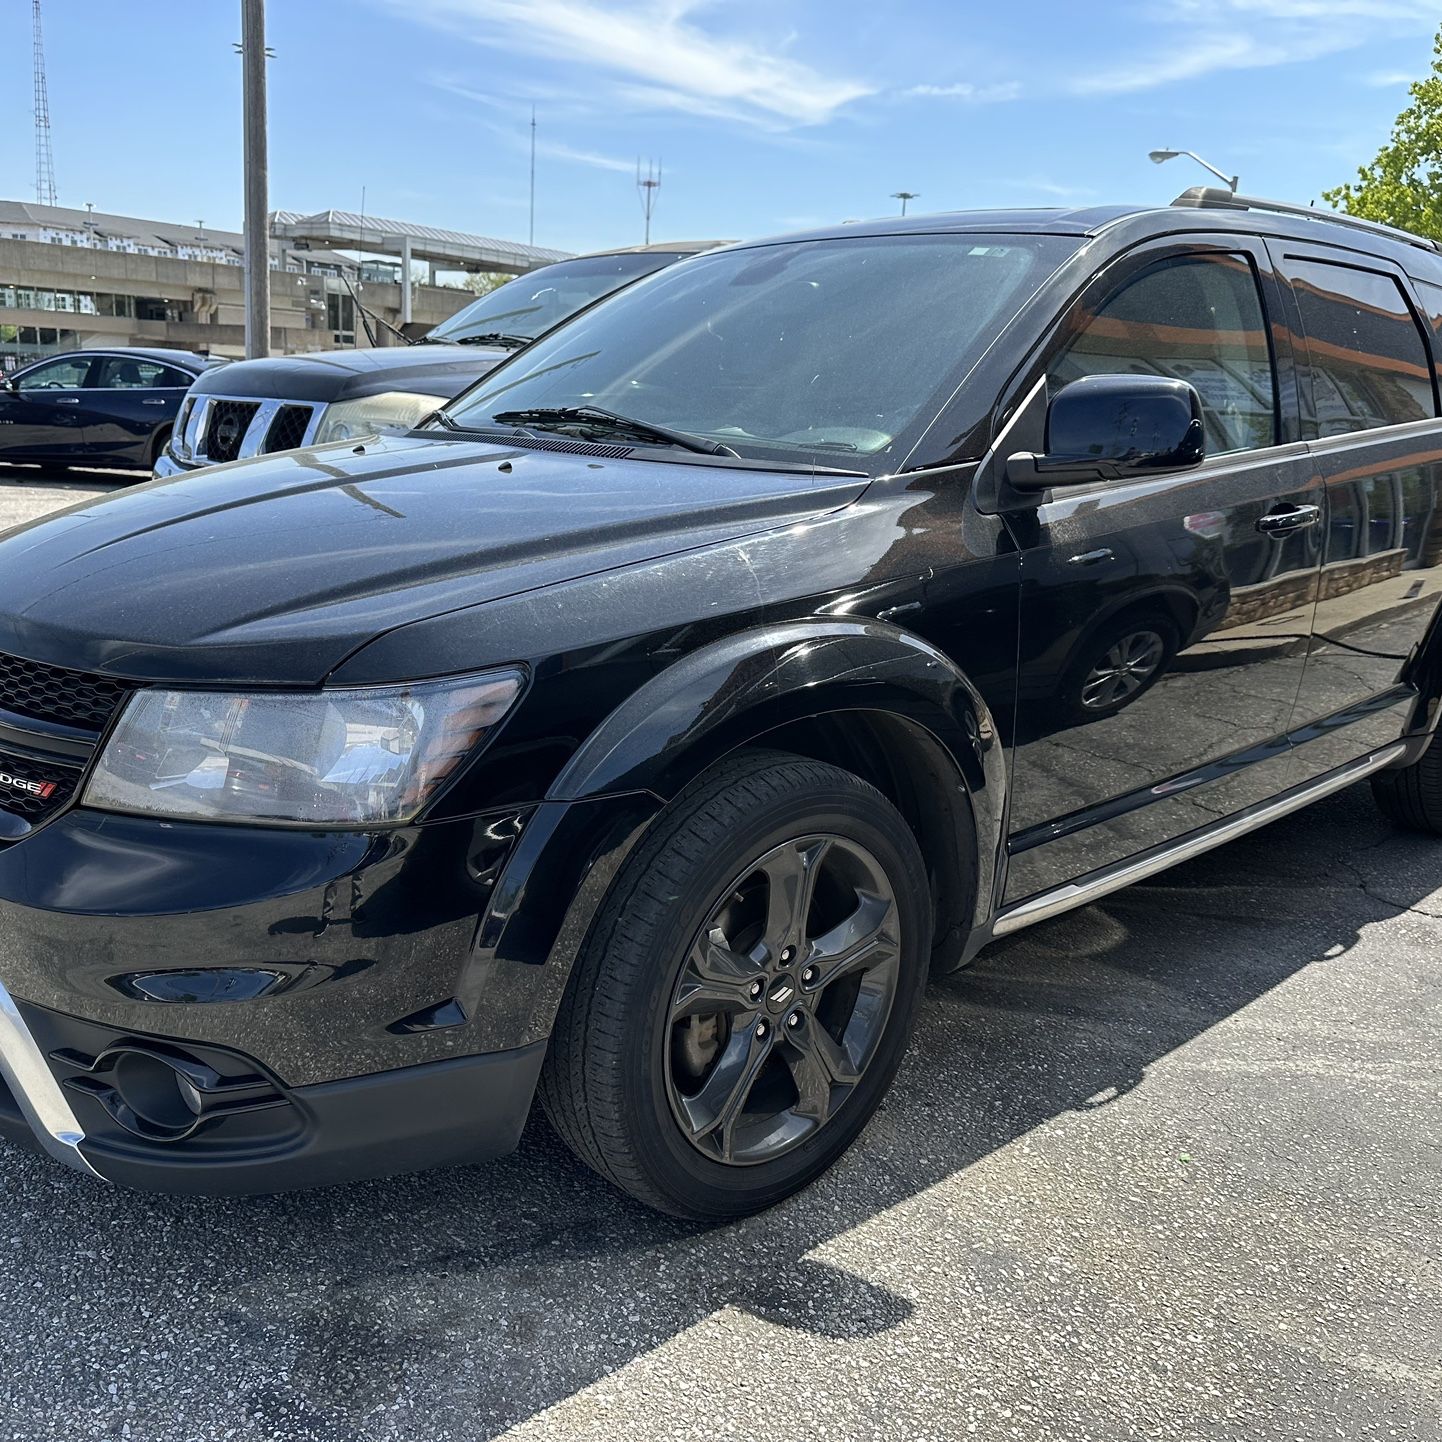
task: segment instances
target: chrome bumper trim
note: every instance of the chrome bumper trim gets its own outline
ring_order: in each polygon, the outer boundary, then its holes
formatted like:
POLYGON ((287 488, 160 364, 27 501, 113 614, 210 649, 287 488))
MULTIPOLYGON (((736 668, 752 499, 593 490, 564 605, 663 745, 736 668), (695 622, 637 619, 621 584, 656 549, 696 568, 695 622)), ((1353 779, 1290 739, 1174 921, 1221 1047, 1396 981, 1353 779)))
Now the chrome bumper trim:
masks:
POLYGON ((1407 743, 1397 743, 1327 774, 1294 791, 1231 816, 1153 852, 1114 864, 1073 882, 1032 897, 1000 912, 991 925, 990 937, 1001 937, 1094 901, 1212 849, 1346 787, 1391 764, 1407 750, 1407 743))
POLYGON ((54 1158, 77 1170, 96 1177, 100 1176, 78 1149, 85 1135, 62 1090, 7 990, 0 984, 0 1072, 40 1143, 54 1158))

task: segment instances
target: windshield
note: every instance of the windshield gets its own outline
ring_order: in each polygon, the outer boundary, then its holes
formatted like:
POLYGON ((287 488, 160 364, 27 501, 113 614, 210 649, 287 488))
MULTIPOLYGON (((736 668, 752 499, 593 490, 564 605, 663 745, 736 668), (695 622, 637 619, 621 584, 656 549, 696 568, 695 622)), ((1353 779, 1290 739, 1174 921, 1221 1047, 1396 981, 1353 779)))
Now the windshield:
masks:
POLYGON ((530 341, 605 295, 680 258, 675 252, 641 252, 615 255, 586 257, 545 266, 507 282, 432 329, 425 339, 455 343, 479 336, 502 335, 530 341))
POLYGON ((472 428, 505 423, 515 412, 590 406, 721 443, 744 457, 854 466, 849 457, 877 457, 867 468, 875 474, 911 443, 1005 324, 1079 241, 1063 237, 948 235, 862 237, 771 245, 703 255, 607 301, 491 373, 445 408, 450 423, 472 428))

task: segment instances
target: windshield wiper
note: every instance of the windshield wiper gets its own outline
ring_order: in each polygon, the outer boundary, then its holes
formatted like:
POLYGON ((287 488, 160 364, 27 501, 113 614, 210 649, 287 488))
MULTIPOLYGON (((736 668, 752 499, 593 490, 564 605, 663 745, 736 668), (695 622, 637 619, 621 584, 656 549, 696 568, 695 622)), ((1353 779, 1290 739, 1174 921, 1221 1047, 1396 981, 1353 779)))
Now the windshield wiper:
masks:
POLYGON ((583 405, 579 406, 537 407, 495 413, 492 418, 496 422, 530 427, 559 429, 572 426, 618 434, 627 434, 642 440, 653 440, 701 454, 739 458, 739 453, 719 442, 712 441, 658 424, 621 415, 598 406, 583 405))
POLYGON ((510 350, 518 349, 530 344, 532 338, 501 332, 487 332, 455 337, 441 337, 445 342, 454 344, 494 346, 510 350))

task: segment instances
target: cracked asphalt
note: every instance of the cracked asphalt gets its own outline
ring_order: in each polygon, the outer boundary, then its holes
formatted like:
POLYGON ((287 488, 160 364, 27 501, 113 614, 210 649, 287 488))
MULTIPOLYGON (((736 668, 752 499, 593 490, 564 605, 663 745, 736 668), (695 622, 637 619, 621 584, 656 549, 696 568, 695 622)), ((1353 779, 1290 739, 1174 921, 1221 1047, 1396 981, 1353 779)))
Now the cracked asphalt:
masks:
MULTIPOLYGON (((630 1438, 1033 1439, 1039 1442, 1442 1438, 1442 1086, 1442 842, 1391 830, 1361 786, 1142 885, 995 945, 971 969, 931 986, 912 1053, 886 1106, 842 1165, 805 1194, 759 1218, 709 1231, 657 1218, 605 1188, 534 1122, 516 1156, 494 1165, 300 1195, 218 1202, 108 1191, 19 1148, 0 1149, 0 1439, 287 1442, 630 1438)), ((0 526, 37 486, 0 483, 0 526)))

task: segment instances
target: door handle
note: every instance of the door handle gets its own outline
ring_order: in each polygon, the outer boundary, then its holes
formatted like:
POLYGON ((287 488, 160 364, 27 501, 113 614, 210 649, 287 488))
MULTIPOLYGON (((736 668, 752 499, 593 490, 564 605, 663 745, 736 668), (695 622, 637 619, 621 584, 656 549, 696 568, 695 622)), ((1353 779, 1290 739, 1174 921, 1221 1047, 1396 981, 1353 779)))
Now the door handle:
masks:
POLYGON ((1316 524, 1320 520, 1321 508, 1317 505, 1307 504, 1278 509, 1259 518, 1254 525, 1263 535, 1276 536, 1287 534, 1316 524))
POLYGON ((1105 561, 1109 561, 1115 558, 1115 552, 1107 546, 1089 551, 1072 555, 1068 559, 1069 564, 1084 565, 1093 565, 1105 561))
POLYGON ((168 402, 163 398, 145 398, 141 403, 145 405, 156 406, 163 406, 168 402))
POLYGON ((80 400, 76 397, 58 397, 56 403, 62 405, 80 405, 80 400))

